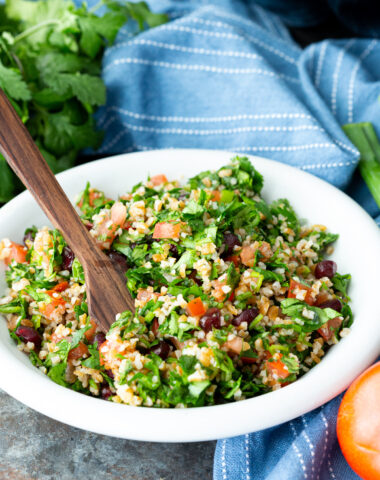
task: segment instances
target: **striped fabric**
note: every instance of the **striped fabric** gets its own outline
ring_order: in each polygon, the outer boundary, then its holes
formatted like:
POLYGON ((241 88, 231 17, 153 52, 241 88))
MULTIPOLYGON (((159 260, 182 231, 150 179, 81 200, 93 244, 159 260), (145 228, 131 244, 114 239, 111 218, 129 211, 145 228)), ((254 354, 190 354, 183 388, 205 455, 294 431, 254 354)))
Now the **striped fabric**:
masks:
MULTIPOLYGON (((378 40, 355 39, 323 42, 302 50, 292 40, 287 30, 277 17, 248 2, 221 0, 215 2, 154 0, 150 5, 155 11, 166 11, 173 19, 167 24, 134 37, 129 24, 122 28, 115 45, 105 52, 103 75, 108 91, 107 105, 98 112, 98 126, 106 131, 100 153, 108 154, 160 148, 190 147, 222 149, 265 156, 306 170, 342 188, 348 187, 358 161, 358 153, 341 131, 340 124, 356 121, 372 121, 379 126, 380 44, 378 40)), ((379 215, 379 210, 362 184, 352 193, 374 217, 379 215)))
MULTIPOLYGON (((349 192, 380 222, 380 213, 364 184, 352 177, 360 155, 342 132, 341 125, 349 122, 372 121, 380 135, 380 44, 378 40, 351 39, 318 43, 302 50, 294 43, 280 19, 248 1, 156 0, 149 3, 154 10, 167 12, 171 19, 169 23, 134 37, 129 24, 122 28, 115 45, 107 50, 104 60, 103 77, 108 89, 107 105, 98 112, 97 122, 106 134, 100 152, 105 155, 131 151, 178 147, 222 149, 265 156, 310 172, 349 192)), ((335 399, 320 409, 279 427, 261 432, 218 442, 215 457, 214 480, 317 480, 358 478, 349 468, 340 453, 335 434, 335 421, 339 399, 335 399)))

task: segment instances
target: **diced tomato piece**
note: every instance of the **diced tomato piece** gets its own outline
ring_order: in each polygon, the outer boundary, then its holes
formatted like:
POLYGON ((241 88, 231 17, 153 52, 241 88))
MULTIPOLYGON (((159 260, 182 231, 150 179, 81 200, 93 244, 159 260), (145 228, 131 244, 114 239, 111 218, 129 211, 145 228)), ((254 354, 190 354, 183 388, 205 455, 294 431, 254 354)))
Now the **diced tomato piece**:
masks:
POLYGON ((207 308, 203 303, 200 297, 197 297, 189 302, 187 305, 187 309, 190 315, 193 316, 198 316, 206 314, 207 308))
POLYGON ((243 247, 240 253, 241 262, 246 266, 251 267, 253 267, 255 263, 256 250, 252 245, 248 245, 243 247))
POLYGON ((100 216, 102 217, 100 221, 94 223, 92 230, 97 241, 97 242, 101 249, 108 249, 115 238, 117 230, 120 228, 123 228, 126 218, 127 212, 126 206, 120 202, 115 202, 110 210, 101 210, 100 216))
POLYGON ((221 200, 221 192, 218 190, 214 190, 213 192, 212 190, 211 196, 211 200, 216 202, 220 202, 221 200))
POLYGON ((305 295, 304 300, 307 304, 312 305, 314 304, 314 300, 312 294, 312 289, 309 287, 301 283, 296 281, 292 279, 291 278, 288 293, 288 298, 297 298, 297 294, 295 290, 307 291, 305 295))
POLYGON ((90 325, 91 325, 90 329, 86 331, 84 335, 87 340, 87 341, 91 342, 91 341, 95 335, 97 326, 95 322, 91 319, 90 321, 90 325))
MULTIPOLYGON (((105 195, 101 192, 95 189, 92 189, 89 191, 88 202, 91 207, 94 207, 95 203, 94 202, 95 200, 104 196, 105 195)), ((78 203, 78 207, 81 208, 83 205, 83 196, 78 203)), ((107 203, 108 199, 104 197, 104 204, 107 203)))
POLYGON ((22 245, 12 242, 11 241, 9 246, 4 246, 2 241, 1 250, 2 258, 7 266, 14 260, 18 263, 26 263, 27 248, 22 245))
POLYGON ((150 180, 154 186, 156 186, 160 185, 164 183, 167 183, 168 181, 167 177, 163 174, 159 174, 154 176, 153 175, 150 180))
POLYGON ((69 285, 67 281, 63 281, 59 283, 50 290, 45 293, 48 293, 50 295, 55 292, 61 292, 67 289, 69 285))
POLYGON ((343 321, 341 317, 336 317, 331 319, 319 328, 318 331, 323 338, 327 341, 331 339, 334 333, 334 330, 340 327, 343 321))
POLYGON ((240 257, 237 255, 230 255, 224 260, 234 263, 235 266, 238 267, 240 263, 240 257))
POLYGON ((147 289, 139 289, 137 293, 137 300, 141 301, 145 304, 146 303, 152 299, 156 298, 156 299, 161 295, 157 292, 154 292, 147 289))
POLYGON ((239 355, 242 349, 243 345, 243 339, 240 337, 236 336, 231 340, 226 341, 223 346, 228 349, 229 352, 239 355))
POLYGON ((57 311, 61 314, 63 314, 65 310, 65 301, 61 295, 56 296, 61 292, 67 289, 69 285, 67 281, 63 281, 58 284, 51 289, 45 292, 51 297, 51 302, 41 304, 39 308, 42 314, 46 316, 47 318, 51 318, 52 314, 57 311))
POLYGON ((68 362, 71 362, 80 358, 81 358, 89 353, 88 348, 83 342, 80 342, 77 347, 76 347, 71 350, 70 351, 68 355, 68 362))
POLYGON ((233 302, 234 298, 235 300, 235 294, 233 290, 229 298, 227 299, 231 302, 233 302))
POLYGON ((224 301, 226 297, 226 293, 223 291, 223 287, 227 285, 227 281, 225 280, 219 281, 221 280, 217 279, 211 282, 211 284, 213 288, 211 292, 211 294, 218 302, 222 302, 224 301))
POLYGON ((116 228, 123 227, 126 218, 127 212, 126 206, 121 202, 115 202, 111 208, 111 219, 116 228))
POLYGON ((153 238, 156 239, 168 238, 169 239, 178 239, 180 234, 181 224, 179 223, 174 224, 172 223, 164 222, 160 222, 155 225, 155 226, 153 234, 153 238))
POLYGON ((282 355, 283 354, 279 354, 279 358, 278 360, 274 360, 268 359, 266 362, 266 367, 269 372, 275 375, 277 375, 278 378, 283 379, 287 378, 290 374, 290 373, 286 366, 281 359, 282 355))
POLYGON ((44 303, 40 305, 39 309, 43 315, 44 315, 48 318, 51 318, 52 314, 57 311, 62 314, 64 313, 65 309, 65 303, 64 299, 61 298, 63 297, 55 298, 53 296, 50 303, 44 303))

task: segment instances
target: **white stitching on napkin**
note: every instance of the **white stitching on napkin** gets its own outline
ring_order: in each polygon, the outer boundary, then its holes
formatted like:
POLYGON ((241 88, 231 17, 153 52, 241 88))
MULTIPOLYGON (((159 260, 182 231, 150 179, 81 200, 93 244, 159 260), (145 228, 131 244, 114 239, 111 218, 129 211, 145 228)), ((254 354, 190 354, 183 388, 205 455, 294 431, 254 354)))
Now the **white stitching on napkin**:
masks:
POLYGON ((329 471, 331 475, 331 479, 332 478, 336 480, 336 478, 332 468, 331 459, 331 452, 329 452, 327 458, 328 465, 329 471))
MULTIPOLYGON (((339 148, 335 144, 331 143, 315 143, 313 144, 298 145, 282 146, 261 146, 253 147, 249 146, 245 147, 232 147, 229 149, 226 148, 226 150, 237 151, 254 151, 252 152, 259 151, 289 151, 308 150, 318 148, 339 148)), ((344 166, 342 162, 342 164, 328 164, 322 166, 344 166)), ((320 166, 322 164, 317 164, 320 166)))
MULTIPOLYGON (((310 115, 302 113, 282 113, 260 114, 242 114, 213 117, 200 117, 168 116, 164 116, 144 114, 127 110, 116 106, 109 106, 104 108, 108 111, 113 111, 136 119, 152 121, 165 122, 191 123, 228 122, 242 120, 278 119, 309 119, 315 122, 314 118, 310 115)), ((103 124, 107 117, 106 113, 97 122, 99 126, 103 124)))
POLYGON ((193 53, 201 55, 210 55, 230 57, 244 58, 255 59, 263 59, 263 57, 257 54, 251 53, 247 53, 239 51, 232 51, 214 50, 194 47, 190 47, 169 43, 162 42, 158 42, 153 40, 145 39, 135 39, 135 40, 123 42, 108 48, 106 51, 104 56, 108 56, 112 51, 121 48, 133 45, 147 45, 155 47, 169 50, 174 51, 178 51, 186 53, 193 53))
POLYGON ((357 164, 357 162, 355 161, 351 161, 347 162, 334 162, 326 164, 319 164, 301 165, 296 166, 304 170, 310 170, 326 168, 332 168, 352 166, 357 164))
POLYGON ((324 60, 327 47, 327 43, 325 40, 322 44, 318 61, 317 69, 315 78, 315 82, 314 82, 316 87, 320 87, 319 86, 322 70, 323 62, 324 60))
POLYGON ((222 470, 223 480, 227 480, 226 463, 226 456, 225 458, 226 452, 226 440, 225 438, 222 442, 222 455, 221 462, 222 470))
MULTIPOLYGON (((239 22, 243 25, 247 25, 248 27, 252 28, 252 21, 245 19, 239 15, 233 14, 224 10, 219 9, 218 7, 211 6, 208 8, 214 16, 219 17, 225 20, 229 20, 230 19, 239 22)), ((286 50, 294 50, 295 55, 299 56, 300 48, 292 44, 286 38, 286 50)), ((277 22, 279 23, 283 31, 287 32, 288 36, 289 36, 288 30, 284 26, 277 16, 276 18, 277 22)), ((256 8, 262 8, 258 7, 256 4, 256 8)), ((264 11, 265 13, 265 9, 261 9, 264 11)), ((273 21, 273 19, 270 20, 273 21)))
POLYGON ((356 40, 357 39, 351 39, 345 44, 344 48, 340 51, 338 56, 336 66, 333 75, 333 83, 331 97, 331 106, 332 112, 335 117, 336 113, 336 98, 338 83, 339 74, 341 66, 345 53, 349 50, 356 40))
MULTIPOLYGON (((171 127, 173 128, 163 128, 140 125, 136 125, 124 122, 123 125, 129 130, 141 132, 146 132, 162 134, 184 135, 191 136, 227 135, 239 133, 254 132, 283 132, 306 131, 324 131, 323 129, 315 125, 283 126, 250 126, 238 127, 223 129, 187 129, 171 127)), ((106 129, 119 118, 114 116, 109 119, 102 128, 106 129)))
POLYGON ((318 480, 320 479, 320 476, 321 470, 323 466, 323 462, 327 451, 329 434, 329 425, 326 417, 323 412, 324 407, 322 405, 321 412, 321 417, 325 426, 325 434, 323 450, 321 459, 320 464, 320 470, 318 474, 318 480))
POLYGON ((304 473, 304 478, 307 479, 308 477, 307 473, 306 472, 306 468, 304 460, 302 455, 295 442, 296 442, 297 438, 297 433, 294 426, 293 421, 290 421, 289 424, 295 439, 292 443, 292 446, 296 454, 299 459, 301 467, 304 473))
POLYGON ((309 427, 304 416, 302 414, 301 419, 305 427, 306 428, 302 430, 302 434, 306 441, 309 447, 311 455, 311 465, 312 477, 314 476, 315 470, 314 464, 315 462, 315 448, 308 435, 305 430, 309 427))
POLYGON ((245 437, 245 447, 246 453, 245 457, 246 461, 246 480, 251 480, 250 467, 250 462, 249 451, 250 453, 249 446, 249 434, 246 434, 245 437))
POLYGON ((354 87, 356 76, 358 72, 360 65, 365 58, 371 53, 373 49, 379 40, 373 39, 367 47, 360 56, 352 71, 349 84, 348 97, 348 123, 353 123, 353 107, 354 87))
POLYGON ((238 75, 245 74, 256 74, 268 76, 275 78, 279 78, 295 83, 300 83, 300 80, 286 75, 277 73, 259 68, 226 68, 207 65, 195 64, 183 64, 137 58, 128 57, 124 58, 116 59, 104 68, 103 73, 108 71, 115 66, 126 64, 141 64, 151 66, 155 66, 163 68, 168 68, 180 70, 205 71, 215 73, 238 75))
MULTIPOLYGON (((292 64, 296 64, 298 62, 296 60, 290 57, 279 50, 246 33, 245 31, 238 29, 233 25, 226 23, 217 21, 207 20, 195 16, 193 17, 188 17, 187 20, 191 22, 196 23, 202 24, 208 26, 213 26, 225 29, 226 28, 233 28, 234 30, 239 32, 239 34, 234 34, 223 32, 217 32, 201 31, 197 33, 206 32, 204 33, 208 34, 212 33, 219 34, 215 36, 220 36, 226 38, 239 38, 243 37, 252 43, 257 45, 278 56, 283 59, 292 64)), ((218 16, 222 17, 226 17, 226 15, 218 13, 218 16)))
POLYGON ((358 156, 359 158, 359 153, 356 149, 349 146, 344 143, 339 141, 340 140, 334 140, 335 143, 348 151, 355 154, 357 158, 358 156))

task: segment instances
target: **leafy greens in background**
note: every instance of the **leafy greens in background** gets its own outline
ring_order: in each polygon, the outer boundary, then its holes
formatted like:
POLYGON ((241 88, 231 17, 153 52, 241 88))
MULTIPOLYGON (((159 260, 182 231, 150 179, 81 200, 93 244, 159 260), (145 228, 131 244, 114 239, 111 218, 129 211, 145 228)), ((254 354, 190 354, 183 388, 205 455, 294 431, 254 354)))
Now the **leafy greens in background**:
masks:
POLYGON ((363 178, 380 209, 380 143, 372 124, 368 122, 361 122, 363 123, 349 124, 343 126, 344 131, 352 143, 356 146, 360 153, 359 170, 363 178))
MULTIPOLYGON (((73 166, 80 150, 87 147, 98 148, 102 139, 102 133, 96 130, 92 115, 97 107, 105 103, 106 89, 100 76, 102 55, 106 46, 112 44, 120 28, 129 20, 136 21, 140 29, 146 26, 153 27, 164 23, 167 19, 165 15, 152 13, 145 2, 136 3, 119 1, 101 0, 93 9, 88 9, 85 3, 77 8, 71 0, 6 0, 5 5, 0 5, 0 86, 4 91, 29 131, 52 170, 56 173, 73 166), (95 13, 101 7, 105 7, 105 13, 99 16, 95 13)), ((21 189, 21 185, 0 154, 0 202, 7 202, 21 189)))

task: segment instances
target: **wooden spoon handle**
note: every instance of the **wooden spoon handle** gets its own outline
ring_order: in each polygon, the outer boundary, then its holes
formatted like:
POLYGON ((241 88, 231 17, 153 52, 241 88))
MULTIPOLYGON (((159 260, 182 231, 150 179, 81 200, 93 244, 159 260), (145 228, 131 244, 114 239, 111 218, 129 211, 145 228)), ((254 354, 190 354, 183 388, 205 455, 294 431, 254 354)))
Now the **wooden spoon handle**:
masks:
POLYGON ((4 92, 0 88, 0 151, 16 174, 32 194, 55 228, 65 232, 65 239, 81 262, 85 262, 86 251, 96 254, 95 243, 62 189, 31 137, 29 133, 10 103, 4 92))

